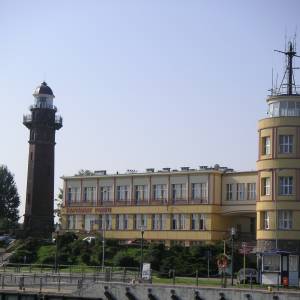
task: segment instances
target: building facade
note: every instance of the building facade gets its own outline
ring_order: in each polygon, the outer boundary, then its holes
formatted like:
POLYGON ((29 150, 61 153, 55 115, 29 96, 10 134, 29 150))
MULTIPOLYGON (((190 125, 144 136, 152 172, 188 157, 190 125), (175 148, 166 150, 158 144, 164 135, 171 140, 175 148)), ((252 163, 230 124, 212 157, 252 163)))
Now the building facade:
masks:
POLYGON ((144 238, 151 241, 163 241, 167 244, 178 243, 189 245, 195 243, 228 239, 230 228, 236 228, 241 241, 257 241, 257 251, 263 253, 273 250, 300 253, 300 98, 294 81, 293 66, 293 59, 296 55, 295 46, 290 42, 286 51, 278 51, 286 55, 286 70, 280 87, 272 87, 271 94, 267 99, 268 116, 258 122, 258 150, 257 171, 237 172, 217 165, 213 168, 203 167, 196 169, 183 168, 176 170, 165 168, 161 170, 148 169, 143 173, 134 173, 107 175, 105 171, 95 173, 91 176, 64 176, 64 200, 62 212, 62 230, 75 230, 81 232, 105 232, 107 237, 122 240, 133 240, 141 237, 140 228, 145 228, 144 238))
POLYGON ((213 168, 203 167, 196 169, 183 168, 179 171, 165 168, 156 172, 152 169, 148 169, 143 173, 132 173, 107 175, 106 171, 96 172, 91 176, 77 176, 63 177, 64 183, 64 202, 62 210, 62 229, 76 231, 84 233, 97 232, 101 233, 105 230, 106 237, 127 241, 132 241, 141 237, 141 227, 144 231, 144 238, 150 241, 164 242, 168 245, 179 243, 188 246, 199 242, 218 241, 227 238, 231 227, 236 227, 240 235, 247 240, 255 240, 256 230, 256 204, 257 172, 234 172, 227 168, 222 168, 217 165, 213 168))

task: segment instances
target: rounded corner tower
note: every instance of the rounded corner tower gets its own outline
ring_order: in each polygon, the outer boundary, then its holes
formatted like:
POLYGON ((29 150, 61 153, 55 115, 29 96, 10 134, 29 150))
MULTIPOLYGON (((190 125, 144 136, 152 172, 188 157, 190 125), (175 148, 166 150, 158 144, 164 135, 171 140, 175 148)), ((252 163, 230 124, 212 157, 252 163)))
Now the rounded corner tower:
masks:
POLYGON ((33 94, 34 98, 34 104, 30 106, 31 113, 23 117, 23 124, 30 130, 29 141, 29 151, 26 202, 24 220, 24 231, 26 236, 33 236, 48 237, 52 234, 54 226, 54 171, 55 149, 55 131, 62 127, 62 118, 56 114, 57 110, 53 103, 54 95, 52 89, 48 86, 46 82, 42 82, 35 90, 33 94))
POLYGON ((293 58, 296 56, 295 47, 290 41, 287 51, 277 51, 286 55, 287 59, 287 64, 285 73, 281 84, 279 88, 271 88, 271 95, 267 98, 268 110, 268 117, 260 120, 258 124, 259 142, 259 151, 257 164, 258 178, 258 200, 256 205, 257 217, 257 247, 259 252, 277 251, 286 251, 300 253, 300 138, 300 94, 298 94, 294 79, 293 69, 293 58))

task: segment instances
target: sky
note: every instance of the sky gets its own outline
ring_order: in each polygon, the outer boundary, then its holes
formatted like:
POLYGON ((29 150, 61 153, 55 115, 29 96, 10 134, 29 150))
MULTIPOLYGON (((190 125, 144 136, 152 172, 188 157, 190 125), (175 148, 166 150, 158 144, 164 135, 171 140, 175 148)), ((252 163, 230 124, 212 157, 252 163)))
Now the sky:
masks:
POLYGON ((0 164, 5 164, 14 175, 21 199, 20 215, 24 214, 28 151, 28 130, 22 123, 23 114, 29 113, 29 105, 33 104, 33 91, 44 79, 53 90, 56 97, 55 104, 63 118, 64 127, 56 133, 55 194, 62 185, 61 175, 74 175, 79 169, 106 170, 110 173, 124 172, 128 169, 142 171, 146 168, 180 167, 218 164, 240 170, 255 170, 258 146, 257 139, 257 121, 266 116, 267 107, 265 101, 271 87, 272 67, 281 79, 284 63, 282 54, 274 53, 274 49, 284 49, 285 37, 292 38, 299 27, 300 0, 253 0, 249 1, 231 0, 120 0, 76 1, 58 0, 44 1, 0 0, 0 101, 1 105, 0 130, 1 137, 0 164))

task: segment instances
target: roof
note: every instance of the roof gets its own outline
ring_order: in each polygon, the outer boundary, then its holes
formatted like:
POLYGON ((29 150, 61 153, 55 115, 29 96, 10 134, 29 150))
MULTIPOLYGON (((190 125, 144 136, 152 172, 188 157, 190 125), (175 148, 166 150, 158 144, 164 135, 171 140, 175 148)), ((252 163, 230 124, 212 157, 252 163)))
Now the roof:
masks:
POLYGON ((33 94, 34 95, 49 95, 54 96, 52 89, 48 86, 46 82, 45 81, 41 83, 35 90, 33 94))

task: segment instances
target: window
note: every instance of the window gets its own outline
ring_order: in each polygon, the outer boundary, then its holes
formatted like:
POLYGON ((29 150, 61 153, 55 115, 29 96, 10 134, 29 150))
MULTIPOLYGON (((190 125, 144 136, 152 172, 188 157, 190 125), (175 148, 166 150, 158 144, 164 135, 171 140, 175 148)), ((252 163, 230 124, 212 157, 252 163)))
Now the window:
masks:
POLYGON ((264 255, 263 258, 263 271, 269 272, 280 271, 280 255, 264 255))
POLYGON ((262 140, 262 154, 265 155, 270 155, 271 153, 271 141, 269 136, 267 137, 263 137, 262 140))
POLYGON ((175 200, 183 200, 185 197, 185 189, 184 184, 172 184, 172 199, 175 200))
POLYGON ((94 224, 98 223, 97 222, 96 217, 97 219, 96 215, 85 215, 84 220, 84 228, 86 231, 90 231, 94 229, 94 224))
POLYGON ((292 229, 292 211, 286 210, 279 210, 278 213, 278 228, 283 230, 287 230, 292 229))
POLYGON ((207 184, 205 183, 192 183, 192 200, 205 200, 203 201, 207 202, 207 184))
POLYGON ((152 229, 155 230, 162 230, 164 229, 165 219, 165 214, 153 214, 152 217, 152 229))
POLYGON ((243 183, 238 183, 237 186, 237 200, 245 200, 245 184, 243 183))
POLYGON ((285 154, 294 152, 293 151, 293 135, 279 135, 279 153, 285 154))
POLYGON ((250 200, 255 200, 256 198, 256 183, 248 183, 247 186, 247 195, 248 193, 247 197, 248 195, 247 199, 250 200))
POLYGON ((129 200, 129 194, 128 189, 130 188, 126 185, 122 186, 117 186, 117 200, 120 201, 124 201, 129 200))
POLYGON ((135 199, 137 202, 142 201, 144 201, 148 199, 148 189, 147 185, 136 185, 135 188, 135 199))
POLYGON ((134 229, 139 230, 140 230, 142 226, 144 229, 147 228, 147 215, 145 214, 137 214, 133 216, 133 223, 134 223, 133 225, 134 229))
POLYGON ((191 229, 194 230, 204 230, 206 229, 205 222, 205 214, 192 214, 191 219, 191 229))
POLYGON ((296 255, 289 255, 289 271, 292 272, 298 272, 299 260, 298 258, 300 257, 296 255))
POLYGON ((96 188, 94 187, 84 187, 84 195, 83 200, 84 202, 95 201, 96 199, 96 188))
POLYGON ((67 199, 68 203, 75 202, 79 202, 80 200, 80 188, 76 187, 69 187, 68 190, 67 195, 67 199))
POLYGON ((74 215, 69 215, 67 221, 67 229, 71 230, 75 229, 76 220, 76 216, 74 215))
POLYGON ((261 183, 262 187, 262 195, 270 195, 270 178, 268 177, 264 177, 266 178, 262 178, 262 185, 261 183))
POLYGON ((181 230, 185 229, 185 215, 183 214, 173 214, 172 217, 172 229, 175 230, 181 230))
POLYGON ((102 186, 100 189, 100 194, 101 200, 102 202, 109 201, 110 201, 111 191, 112 187, 110 186, 102 186))
POLYGON ((292 195, 293 193, 293 177, 291 176, 282 176, 284 177, 279 177, 279 194, 282 195, 292 195))
POLYGON ((265 210, 262 214, 263 216, 263 220, 262 229, 267 230, 271 229, 270 228, 270 212, 266 211, 265 210))
POLYGON ((116 226, 118 230, 124 230, 128 229, 128 215, 126 214, 118 214, 120 215, 116 215, 116 226))
POLYGON ((233 184, 226 184, 226 200, 233 200, 233 184))
POLYGON ((101 215, 99 220, 100 220, 101 229, 106 230, 111 230, 112 228, 112 215, 104 214, 102 215, 101 215))
POLYGON ((156 184, 158 185, 153 185, 153 199, 156 200, 167 200, 167 185, 165 184, 156 184))

